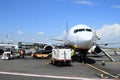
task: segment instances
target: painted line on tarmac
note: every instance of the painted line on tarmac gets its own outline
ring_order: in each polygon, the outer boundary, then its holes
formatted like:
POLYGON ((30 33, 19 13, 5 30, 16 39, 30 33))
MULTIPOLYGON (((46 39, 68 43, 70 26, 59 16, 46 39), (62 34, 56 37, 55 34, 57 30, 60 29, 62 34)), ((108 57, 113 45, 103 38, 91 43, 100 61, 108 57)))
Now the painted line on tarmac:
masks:
POLYGON ((89 64, 85 64, 88 66, 96 70, 108 75, 114 78, 118 78, 117 77, 113 75, 108 72, 101 69, 89 64))
POLYGON ((112 64, 120 64, 120 62, 107 62, 105 63, 112 64))
MULTIPOLYGON (((39 77, 42 78, 43 76, 44 78, 56 78, 56 79, 71 79, 71 80, 74 79, 74 80, 90 80, 89 78, 81 78, 81 77, 52 76, 52 75, 28 74, 28 73, 18 73, 18 72, 4 72, 4 71, 0 71, 0 74, 4 74, 4 75, 14 75, 15 76, 16 75, 16 76, 26 76, 26 77, 39 77)), ((91 80, 92 80, 92 79, 91 80)))

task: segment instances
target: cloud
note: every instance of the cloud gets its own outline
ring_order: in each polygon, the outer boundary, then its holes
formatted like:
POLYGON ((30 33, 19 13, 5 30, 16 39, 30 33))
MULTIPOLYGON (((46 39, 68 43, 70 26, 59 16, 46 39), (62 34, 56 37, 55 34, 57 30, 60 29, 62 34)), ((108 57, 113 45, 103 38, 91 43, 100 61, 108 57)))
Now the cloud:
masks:
POLYGON ((25 33, 19 30, 16 32, 19 34, 23 34, 25 33))
POLYGON ((74 2, 72 3, 78 4, 90 6, 93 6, 94 4, 92 1, 88 0, 75 0, 71 2, 74 2))
POLYGON ((33 38, 32 37, 32 41, 35 41, 37 39, 33 38))
POLYGON ((117 6, 112 6, 112 8, 119 8, 120 10, 120 5, 115 5, 117 6))
POLYGON ((42 32, 38 32, 38 35, 44 35, 46 33, 42 32))
POLYGON ((97 33, 100 38, 101 36, 101 40, 105 41, 106 42, 114 42, 118 41, 116 42, 120 41, 120 24, 116 24, 108 25, 109 24, 105 25, 100 29, 97 30, 97 33))

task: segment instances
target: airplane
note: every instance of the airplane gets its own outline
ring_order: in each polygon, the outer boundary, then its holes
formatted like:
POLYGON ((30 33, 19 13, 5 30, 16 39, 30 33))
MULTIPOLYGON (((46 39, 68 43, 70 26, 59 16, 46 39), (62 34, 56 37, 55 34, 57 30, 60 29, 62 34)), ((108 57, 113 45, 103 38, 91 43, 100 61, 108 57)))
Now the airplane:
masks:
MULTIPOLYGON (((73 26, 68 32, 68 28, 66 31, 67 32, 64 40, 56 39, 50 39, 52 40, 59 41, 63 42, 62 46, 70 48, 74 50, 80 54, 81 58, 85 58, 87 57, 86 54, 89 53, 93 53, 95 54, 103 52, 111 61, 115 61, 112 57, 103 50, 102 47, 99 46, 96 42, 96 40, 99 40, 99 38, 96 34, 96 30, 93 31, 89 26, 81 24, 73 26)), ((42 51, 52 51, 53 48, 56 48, 54 47, 59 45, 55 44, 44 44, 43 42, 44 46, 42 51)))
MULTIPOLYGON (((96 30, 94 31, 89 27, 87 25, 79 24, 80 25, 76 25, 72 27, 68 32, 68 30, 66 31, 67 33, 65 37, 65 40, 61 40, 55 39, 52 40, 60 41, 64 41, 64 45, 75 50, 75 52, 79 52, 79 53, 83 59, 87 57, 86 54, 89 53, 93 53, 95 54, 103 52, 111 61, 115 61, 112 57, 103 50, 96 42, 96 40, 97 40, 101 39, 97 37, 99 36, 96 35, 96 30)), ((51 46, 50 45, 46 45, 45 49, 46 48, 51 46)))

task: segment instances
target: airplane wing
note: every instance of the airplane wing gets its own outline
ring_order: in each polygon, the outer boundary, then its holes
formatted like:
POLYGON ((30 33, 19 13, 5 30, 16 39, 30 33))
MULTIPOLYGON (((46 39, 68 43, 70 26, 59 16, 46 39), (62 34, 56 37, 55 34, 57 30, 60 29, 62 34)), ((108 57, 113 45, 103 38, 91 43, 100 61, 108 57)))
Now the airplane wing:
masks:
POLYGON ((106 43, 101 43, 97 45, 102 45, 106 46, 112 44, 120 44, 120 42, 104 42, 106 43))
POLYGON ((64 42, 64 40, 60 39, 51 39, 49 40, 59 41, 64 42))

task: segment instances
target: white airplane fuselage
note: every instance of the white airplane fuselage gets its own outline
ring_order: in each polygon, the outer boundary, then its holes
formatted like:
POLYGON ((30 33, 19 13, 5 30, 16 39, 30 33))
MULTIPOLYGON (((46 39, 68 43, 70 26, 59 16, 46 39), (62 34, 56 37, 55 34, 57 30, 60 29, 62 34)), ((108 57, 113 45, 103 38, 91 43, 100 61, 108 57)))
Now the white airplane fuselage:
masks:
POLYGON ((93 33, 90 27, 89 27, 85 25, 80 24, 82 25, 77 25, 71 28, 67 36, 67 44, 75 48, 79 49, 83 50, 81 49, 85 50, 89 50, 91 47, 92 46, 94 37, 93 38, 93 33))

